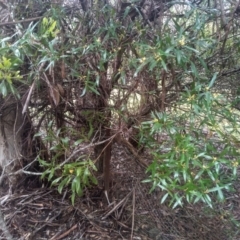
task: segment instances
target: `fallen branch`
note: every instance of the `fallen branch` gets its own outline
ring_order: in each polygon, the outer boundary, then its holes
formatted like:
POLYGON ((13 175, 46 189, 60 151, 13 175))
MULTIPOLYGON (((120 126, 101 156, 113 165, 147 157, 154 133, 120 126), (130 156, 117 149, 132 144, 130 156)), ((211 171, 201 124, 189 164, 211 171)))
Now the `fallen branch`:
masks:
POLYGON ((57 237, 55 237, 55 236, 50 239, 51 240, 59 240, 67 236, 68 235, 70 235, 68 234, 77 228, 77 224, 74 225, 74 226, 64 233, 57 237))

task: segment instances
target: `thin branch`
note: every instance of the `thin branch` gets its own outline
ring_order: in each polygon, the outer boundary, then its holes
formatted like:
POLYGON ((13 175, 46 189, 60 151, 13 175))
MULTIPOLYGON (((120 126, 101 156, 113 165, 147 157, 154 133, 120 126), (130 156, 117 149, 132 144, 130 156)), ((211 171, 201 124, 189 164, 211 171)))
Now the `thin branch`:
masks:
POLYGON ((131 236, 131 240, 133 239, 134 224, 135 222, 135 188, 134 186, 133 193, 133 197, 132 202, 133 206, 132 215, 132 221, 131 236))
POLYGON ((88 148, 97 146, 110 141, 114 139, 115 137, 115 135, 114 135, 109 138, 105 140, 95 143, 91 143, 88 145, 79 149, 78 149, 71 154, 68 158, 59 165, 61 167, 72 159, 75 155, 81 151, 82 151, 88 148))
POLYGON ((14 25, 20 23, 24 23, 33 21, 38 20, 43 18, 43 16, 39 17, 37 17, 21 20, 17 21, 7 22, 0 23, 0 26, 14 25))

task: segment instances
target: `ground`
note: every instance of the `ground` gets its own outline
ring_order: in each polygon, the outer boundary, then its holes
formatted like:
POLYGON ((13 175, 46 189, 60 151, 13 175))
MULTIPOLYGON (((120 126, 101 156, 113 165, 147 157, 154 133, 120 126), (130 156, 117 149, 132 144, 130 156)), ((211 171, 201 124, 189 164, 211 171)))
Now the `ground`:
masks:
MULTIPOLYGON (((235 240, 240 239, 239 231, 237 225, 240 221, 240 186, 236 183, 235 187, 236 191, 228 194, 228 200, 224 204, 218 205, 212 210, 200 204, 196 205, 186 205, 181 208, 172 209, 165 205, 161 205, 159 200, 162 193, 159 191, 149 194, 150 185, 141 182, 146 176, 144 169, 137 164, 134 156, 123 147, 115 145, 113 149, 112 166, 112 180, 111 189, 108 202, 101 187, 96 187, 86 190, 83 197, 77 198, 74 207, 71 203, 70 198, 70 193, 67 189, 61 196, 55 188, 50 188, 45 184, 41 183, 38 178, 31 178, 20 183, 18 187, 13 194, 8 195, 8 189, 1 188, 0 209, 3 215, 7 228, 14 239, 23 240, 42 240, 99 239, 103 239, 176 240, 235 240)), ((7 239, 5 234, 1 231, 0 239, 7 239)), ((144 153, 143 158, 149 159, 148 155, 144 153)))

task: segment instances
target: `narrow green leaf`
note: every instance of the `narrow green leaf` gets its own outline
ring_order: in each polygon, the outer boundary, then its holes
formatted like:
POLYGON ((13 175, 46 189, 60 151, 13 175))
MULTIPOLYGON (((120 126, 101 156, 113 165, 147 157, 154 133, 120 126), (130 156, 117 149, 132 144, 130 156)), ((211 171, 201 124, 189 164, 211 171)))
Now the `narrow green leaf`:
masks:
POLYGON ((7 89, 4 79, 0 85, 0 91, 4 98, 5 97, 7 96, 7 89))
POLYGON ((199 51, 186 45, 184 45, 184 49, 185 48, 194 52, 198 54, 199 54, 199 51))
POLYGON ((76 196, 75 192, 72 192, 71 198, 71 202, 73 206, 75 202, 75 196, 76 196))
POLYGON ((208 88, 211 88, 213 85, 217 77, 218 73, 219 72, 215 72, 208 86, 208 88))
POLYGON ((52 186, 58 183, 62 178, 62 176, 57 178, 53 181, 52 180, 51 186, 52 186))
POLYGON ((61 194, 64 187, 66 186, 69 179, 68 177, 67 177, 63 179, 60 183, 58 187, 58 192, 61 194))
POLYGON ((198 77, 198 72, 196 67, 194 63, 192 61, 191 63, 191 69, 192 73, 196 76, 194 77, 198 77))
POLYGON ((182 197, 176 196, 176 199, 174 204, 172 208, 174 209, 175 208, 178 206, 182 206, 182 197))
POLYGON ((77 146, 83 142, 84 140, 85 139, 80 139, 74 142, 75 147, 76 146, 77 146))
POLYGON ((53 177, 55 172, 55 168, 52 168, 50 171, 50 173, 48 177, 48 181, 50 181, 53 177))
POLYGON ((137 77, 138 73, 142 70, 142 68, 149 62, 145 61, 141 64, 140 65, 136 70, 133 76, 133 77, 137 77))
POLYGON ((90 90, 96 94, 96 95, 100 95, 100 94, 97 90, 95 86, 94 87, 90 86, 88 86, 89 90, 90 90))
POLYGON ((161 202, 161 204, 165 202, 165 201, 169 195, 169 193, 167 193, 162 197, 161 202))

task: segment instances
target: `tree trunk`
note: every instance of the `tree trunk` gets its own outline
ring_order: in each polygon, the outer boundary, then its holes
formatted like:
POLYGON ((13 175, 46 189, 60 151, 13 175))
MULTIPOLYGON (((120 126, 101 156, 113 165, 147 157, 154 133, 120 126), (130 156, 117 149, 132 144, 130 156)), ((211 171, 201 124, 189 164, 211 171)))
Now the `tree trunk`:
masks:
MULTIPOLYGON (((12 96, 0 101, 2 102, 0 112, 1 113, 0 118, 0 165, 2 168, 3 172, 2 176, 6 174, 8 175, 9 184, 13 186, 17 183, 19 176, 13 175, 9 175, 21 168, 22 164, 21 160, 23 159, 21 154, 22 150, 22 138, 24 123, 21 104, 19 104, 12 96)), ((0 182, 1 184, 2 179, 1 177, 0 182)))

